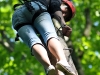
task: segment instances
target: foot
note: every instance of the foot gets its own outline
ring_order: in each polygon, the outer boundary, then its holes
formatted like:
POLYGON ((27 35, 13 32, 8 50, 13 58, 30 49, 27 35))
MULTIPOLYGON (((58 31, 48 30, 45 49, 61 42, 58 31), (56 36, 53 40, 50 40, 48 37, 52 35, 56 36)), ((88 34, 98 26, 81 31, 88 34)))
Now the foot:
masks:
POLYGON ((75 75, 75 73, 71 67, 70 66, 66 66, 60 62, 57 62, 56 67, 58 69, 64 73, 66 75, 75 75))
POLYGON ((52 65, 50 65, 47 70, 47 75, 55 75, 55 67, 52 65))

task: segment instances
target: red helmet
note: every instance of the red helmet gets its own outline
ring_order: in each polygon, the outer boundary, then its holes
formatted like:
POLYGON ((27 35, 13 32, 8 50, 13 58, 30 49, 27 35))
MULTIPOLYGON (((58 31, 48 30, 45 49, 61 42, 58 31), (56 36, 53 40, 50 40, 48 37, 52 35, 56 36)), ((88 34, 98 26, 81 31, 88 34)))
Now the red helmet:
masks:
POLYGON ((75 8, 73 4, 70 0, 61 0, 64 2, 70 7, 72 14, 69 20, 73 17, 74 17, 75 13, 75 8))

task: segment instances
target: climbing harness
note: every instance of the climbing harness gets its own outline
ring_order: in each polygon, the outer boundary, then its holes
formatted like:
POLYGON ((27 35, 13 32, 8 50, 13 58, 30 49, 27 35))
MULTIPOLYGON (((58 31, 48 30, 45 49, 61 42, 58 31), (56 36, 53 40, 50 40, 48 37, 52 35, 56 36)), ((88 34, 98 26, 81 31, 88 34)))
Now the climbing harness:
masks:
MULTIPOLYGON (((25 4, 25 5, 30 12, 32 13, 32 9, 33 11, 34 9, 31 4, 31 1, 32 1, 33 1, 39 6, 40 10, 35 13, 32 19, 33 23, 37 16, 39 16, 42 12, 46 12, 47 10, 42 9, 40 5, 36 2, 35 1, 37 0, 32 0, 30 1, 31 0, 20 0, 21 4, 15 4, 14 6, 14 10, 16 10, 19 5, 20 8, 20 6, 25 4)), ((57 15, 51 15, 54 17, 58 20, 61 25, 61 27, 57 29, 57 34, 59 30, 60 32, 63 36, 64 36, 60 29, 66 26, 66 25, 63 24, 60 17, 57 15)), ((21 24, 15 27, 15 31, 16 29, 18 32, 19 28, 20 28, 26 24, 30 24, 28 23, 24 23, 22 24, 21 24)), ((73 49, 69 48, 65 48, 62 50, 69 50, 70 52, 70 56, 69 54, 68 58, 71 56, 73 49)), ((15 41, 18 41, 19 40, 19 36, 17 32, 15 39, 15 41)), ((47 5, 46 4, 46 6, 47 6, 47 5)))
MULTIPOLYGON (((12 7, 14 7, 14 11, 15 10, 22 5, 25 5, 31 14, 33 9, 34 10, 35 10, 31 4, 32 1, 38 5, 40 10, 36 11, 37 12, 33 15, 32 22, 33 23, 36 18, 37 17, 42 13, 48 11, 46 9, 42 9, 40 5, 39 6, 38 2, 35 1, 37 0, 20 0, 21 4, 16 4, 12 7)), ((28 23, 23 23, 21 24, 16 26, 14 29, 18 31, 21 27, 27 24, 30 24, 28 23)), ((19 36, 17 32, 15 39, 15 41, 18 41, 19 40, 19 36)), ((42 4, 44 3, 42 2, 41 2, 42 4)), ((46 4, 45 5, 46 7, 46 4)))

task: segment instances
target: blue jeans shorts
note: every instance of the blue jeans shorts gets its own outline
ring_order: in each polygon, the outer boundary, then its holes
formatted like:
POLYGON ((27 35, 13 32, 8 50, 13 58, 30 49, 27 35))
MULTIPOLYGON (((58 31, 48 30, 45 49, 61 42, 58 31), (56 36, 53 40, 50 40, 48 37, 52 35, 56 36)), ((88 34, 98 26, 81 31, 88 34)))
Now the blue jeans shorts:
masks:
MULTIPOLYGON (((43 44, 42 43, 39 37, 38 37, 36 32, 35 29, 39 32, 43 39, 46 44, 47 44, 48 40, 51 38, 57 38, 58 40, 58 37, 55 30, 51 17, 48 12, 44 12, 39 15, 34 21, 32 24, 31 20, 32 22, 32 17, 37 10, 39 10, 39 6, 33 2, 31 2, 33 7, 36 9, 30 13, 24 5, 16 10, 13 15, 12 20, 13 27, 15 27, 20 24, 23 23, 28 23, 30 24, 26 24, 20 28, 19 29, 17 32, 18 32, 18 34, 23 41, 24 42, 31 48, 32 48, 32 46, 39 43, 39 44, 43 44)), ((41 3, 39 3, 43 9, 46 9, 45 5, 44 7, 41 3)))

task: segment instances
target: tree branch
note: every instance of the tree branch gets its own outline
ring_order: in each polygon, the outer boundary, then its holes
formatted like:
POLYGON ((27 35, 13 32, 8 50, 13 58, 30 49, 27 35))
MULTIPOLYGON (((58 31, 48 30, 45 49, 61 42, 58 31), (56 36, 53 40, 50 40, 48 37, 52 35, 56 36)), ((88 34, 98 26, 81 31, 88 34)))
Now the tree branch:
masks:
POLYGON ((85 13, 86 24, 84 32, 84 35, 88 37, 90 34, 92 25, 90 17, 90 8, 87 7, 84 11, 85 13))
POLYGON ((0 44, 10 52, 12 52, 14 47, 14 43, 10 41, 10 38, 8 38, 4 30, 0 30, 1 35, 0 44))

